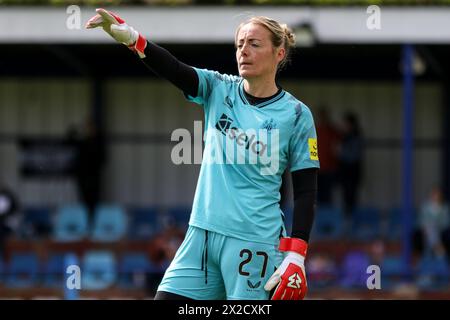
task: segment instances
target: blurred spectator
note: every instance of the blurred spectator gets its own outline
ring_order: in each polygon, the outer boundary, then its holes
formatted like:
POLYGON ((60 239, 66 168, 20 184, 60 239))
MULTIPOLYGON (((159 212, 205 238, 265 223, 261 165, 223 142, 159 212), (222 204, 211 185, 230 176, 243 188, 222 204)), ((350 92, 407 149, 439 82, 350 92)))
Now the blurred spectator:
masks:
POLYGON ((148 249, 149 256, 156 268, 155 272, 150 275, 147 279, 147 290, 152 295, 156 294, 158 286, 161 281, 165 271, 174 258, 176 252, 183 241, 185 233, 182 229, 172 226, 167 228, 151 239, 148 249))
POLYGON ((318 148, 320 163, 320 168, 318 178, 318 204, 332 205, 333 192, 336 182, 337 177, 338 161, 337 154, 340 137, 339 131, 335 125, 331 121, 328 113, 326 109, 323 107, 319 109, 316 126, 318 143, 318 148))
POLYGON ((84 131, 78 141, 77 155, 74 168, 75 177, 80 201, 86 206, 89 212, 91 223, 95 209, 100 200, 102 183, 102 172, 105 162, 105 147, 104 140, 95 123, 92 118, 88 118, 85 124, 84 131))
POLYGON ((339 273, 339 269, 336 263, 333 258, 329 254, 325 253, 321 253, 311 256, 307 261, 307 265, 309 272, 308 280, 315 284, 314 285, 315 288, 326 288, 335 285, 338 278, 339 273))
POLYGON ((443 193, 440 187, 434 187, 431 191, 428 199, 425 201, 420 210, 418 220, 418 230, 416 230, 414 238, 415 248, 420 254, 440 257, 445 255, 450 256, 450 213, 448 204, 445 202, 443 193))
POLYGON ((369 246, 369 252, 370 260, 371 264, 380 266, 382 265, 385 258, 386 252, 386 250, 384 242, 382 239, 376 239, 370 243, 369 246))
POLYGON ((339 151, 339 177, 342 189, 344 211, 347 220, 347 224, 350 222, 352 213, 358 204, 359 190, 362 176, 363 156, 363 138, 359 122, 356 115, 352 113, 346 113, 343 118, 344 119, 342 139, 339 151))
POLYGON ((17 198, 12 191, 8 188, 4 186, 0 185, 0 256, 4 251, 4 245, 6 240, 10 234, 14 231, 11 225, 11 220, 14 216, 18 209, 18 203, 17 198))
POLYGON ((161 266, 168 266, 174 257, 176 252, 183 241, 185 234, 186 233, 179 228, 174 226, 167 228, 162 232, 153 238, 149 248, 149 253, 152 260, 156 265, 161 266))

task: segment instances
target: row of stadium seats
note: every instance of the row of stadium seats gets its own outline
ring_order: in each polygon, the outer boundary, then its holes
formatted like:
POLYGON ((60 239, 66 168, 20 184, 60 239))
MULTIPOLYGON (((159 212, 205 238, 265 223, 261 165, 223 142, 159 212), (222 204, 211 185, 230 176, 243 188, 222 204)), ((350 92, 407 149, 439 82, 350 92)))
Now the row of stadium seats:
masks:
MULTIPOLYGON (((74 254, 52 254, 44 262, 40 261, 35 253, 29 252, 14 253, 7 264, 0 259, 0 284, 10 288, 50 287, 64 289, 67 266, 75 262, 81 268, 81 288, 88 290, 99 290, 114 286, 122 288, 145 288, 149 282, 157 284, 168 264, 158 265, 152 262, 145 253, 137 252, 131 252, 118 256, 108 250, 92 250, 86 252, 78 262, 78 257, 73 260, 74 254)), ((443 257, 434 257, 428 256, 422 257, 409 273, 406 270, 401 256, 395 255, 387 255, 379 265, 381 272, 381 285, 383 289, 390 289, 399 284, 409 281, 414 281, 421 289, 436 290, 448 287, 450 283, 450 268, 447 260, 443 257)), ((323 263, 319 263, 312 257, 307 260, 308 280, 312 289, 328 288, 332 286, 337 286, 349 289, 359 289, 366 288, 368 276, 367 267, 373 263, 367 253, 356 251, 349 251, 340 262, 334 261, 325 268, 323 263)))
MULTIPOLYGON (((29 208, 25 210, 22 234, 28 236, 35 234, 50 233, 55 241, 76 241, 88 237, 95 241, 113 242, 125 237, 129 239, 148 239, 169 225, 173 225, 186 229, 188 224, 190 208, 176 207, 163 210, 156 208, 132 208, 125 210, 122 206, 112 205, 101 205, 95 210, 93 225, 89 226, 88 214, 86 209, 82 204, 60 206, 54 215, 49 208, 29 208)), ((350 225, 346 226, 346 220, 340 208, 336 207, 319 206, 316 214, 311 236, 312 240, 329 240, 338 239, 344 236, 349 236, 358 241, 368 241, 381 237, 388 240, 400 240, 402 230, 400 209, 395 208, 383 215, 381 210, 373 207, 364 207, 356 208, 351 218, 350 225)), ((292 220, 292 209, 285 209, 287 230, 290 232, 292 220)))
POLYGON ((66 242, 82 240, 88 238, 93 241, 106 242, 112 242, 117 241, 125 237, 129 239, 148 239, 168 226, 175 226, 186 229, 190 213, 190 208, 177 207, 162 211, 155 208, 138 208, 126 209, 117 205, 99 205, 95 211, 92 226, 89 222, 88 213, 86 207, 80 204, 63 205, 54 212, 48 208, 29 208, 24 211, 23 223, 20 232, 20 236, 27 238, 44 234, 50 234, 55 241, 66 242))
MULTIPOLYGON (((379 264, 381 279, 380 280, 381 289, 390 290, 401 284, 410 283, 414 283, 421 289, 430 291, 435 290, 447 289, 450 284, 450 266, 448 260, 444 257, 423 256, 410 268, 405 268, 405 263, 400 255, 390 254, 385 256, 379 264)), ((368 273, 367 267, 374 264, 369 255, 364 252, 350 250, 338 264, 336 261, 330 260, 327 262, 310 257, 306 262, 306 266, 308 270, 308 281, 311 287, 318 289, 322 288, 326 289, 335 286, 348 289, 367 289, 367 281, 373 270, 368 273)))
MULTIPOLYGON (((402 235, 402 225, 401 210, 398 208, 392 208, 386 212, 374 207, 359 207, 355 209, 351 217, 350 222, 346 220, 341 208, 328 206, 322 206, 318 205, 311 235, 311 240, 332 240, 339 239, 343 237, 349 237, 357 241, 370 241, 377 238, 381 238, 392 241, 400 240, 402 235)), ((288 223, 292 220, 292 209, 287 209, 285 212, 288 232, 292 226, 288 223)), ((414 225, 417 214, 413 213, 413 225, 414 225)))
POLYGON ((80 272, 81 288, 88 290, 96 290, 105 289, 113 285, 116 285, 122 288, 144 288, 148 282, 152 278, 159 279, 168 265, 158 265, 151 261, 146 254, 139 252, 130 252, 117 257, 113 252, 105 250, 92 250, 86 252, 79 261, 76 255, 71 253, 61 254, 51 254, 45 261, 41 261, 34 252, 27 252, 13 253, 8 262, 3 261, 0 257, 0 284, 10 288, 29 288, 38 286, 64 289, 66 282, 65 277, 68 277, 67 267, 74 263, 79 266, 81 273, 80 272))

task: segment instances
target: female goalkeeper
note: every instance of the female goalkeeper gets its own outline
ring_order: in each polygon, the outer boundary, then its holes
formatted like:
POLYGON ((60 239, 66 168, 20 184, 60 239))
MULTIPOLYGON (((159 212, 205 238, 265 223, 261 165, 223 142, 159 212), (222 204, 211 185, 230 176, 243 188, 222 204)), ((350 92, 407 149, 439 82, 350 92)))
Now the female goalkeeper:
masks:
POLYGON ((307 291, 304 262, 315 211, 318 163, 316 133, 312 115, 307 106, 279 86, 276 81, 277 72, 286 62, 294 42, 294 36, 288 27, 266 17, 254 17, 238 26, 235 36, 236 56, 239 76, 226 75, 184 64, 171 55, 168 51, 149 41, 117 15, 104 9, 97 9, 97 14, 88 21, 86 29, 101 27, 117 41, 126 45, 155 73, 171 82, 183 92, 187 99, 203 107, 205 117, 206 143, 188 229, 184 240, 160 283, 155 299, 284 299, 303 299, 307 291), (292 175, 294 194, 294 210, 291 236, 287 237, 284 225, 284 216, 279 204, 282 174, 288 166, 292 175))

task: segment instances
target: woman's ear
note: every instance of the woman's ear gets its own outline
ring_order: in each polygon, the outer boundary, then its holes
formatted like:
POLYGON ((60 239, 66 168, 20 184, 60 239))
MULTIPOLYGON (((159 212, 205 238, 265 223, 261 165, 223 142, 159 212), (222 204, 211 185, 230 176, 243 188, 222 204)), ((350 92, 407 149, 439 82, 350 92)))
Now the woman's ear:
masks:
POLYGON ((286 52, 285 47, 284 49, 283 47, 279 49, 277 55, 277 59, 278 61, 276 62, 280 63, 285 58, 286 52))

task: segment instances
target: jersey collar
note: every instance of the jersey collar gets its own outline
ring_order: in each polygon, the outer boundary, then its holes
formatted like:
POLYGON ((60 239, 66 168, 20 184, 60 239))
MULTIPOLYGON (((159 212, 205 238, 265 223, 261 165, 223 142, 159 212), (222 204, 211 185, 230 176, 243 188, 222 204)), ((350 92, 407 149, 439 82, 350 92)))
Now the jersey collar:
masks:
POLYGON ((243 79, 241 79, 238 90, 239 94, 240 97, 244 104, 246 104, 254 107, 261 108, 271 104, 283 98, 285 94, 285 92, 282 88, 280 92, 271 99, 255 105, 250 104, 246 98, 244 91, 243 79))

